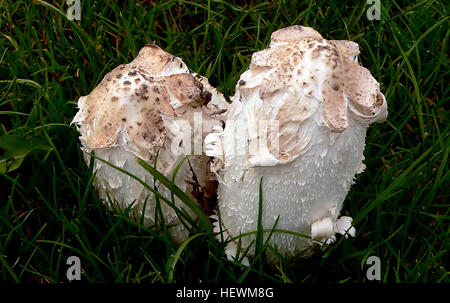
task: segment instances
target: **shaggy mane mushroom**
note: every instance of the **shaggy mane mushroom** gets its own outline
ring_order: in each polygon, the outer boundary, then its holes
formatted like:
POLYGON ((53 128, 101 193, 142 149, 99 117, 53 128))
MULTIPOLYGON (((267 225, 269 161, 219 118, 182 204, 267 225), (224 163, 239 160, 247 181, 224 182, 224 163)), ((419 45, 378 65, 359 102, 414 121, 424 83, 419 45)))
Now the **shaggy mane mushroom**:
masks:
MULTIPOLYGON (((222 228, 216 221, 216 231, 225 230, 225 239, 256 230, 259 199, 259 182, 263 177, 263 207, 262 220, 264 228, 271 229, 279 217, 277 228, 299 233, 310 237, 306 238, 284 234, 274 234, 270 241, 271 245, 278 248, 280 253, 291 255, 303 252, 304 257, 318 244, 331 243, 336 239, 335 234, 355 235, 351 217, 339 215, 344 201, 356 174, 363 172, 364 146, 367 126, 374 122, 383 122, 387 116, 386 99, 380 91, 380 86, 367 69, 356 63, 360 48, 354 41, 328 40, 311 27, 291 26, 272 33, 269 48, 253 53, 249 67, 241 76, 237 84, 233 102, 227 112, 225 128, 217 128, 205 138, 206 154, 216 158, 214 170, 219 181, 218 199, 222 228), (261 132, 261 121, 275 125, 277 133, 261 132)), ((232 260, 248 249, 250 256, 254 250, 250 247, 254 236, 240 238, 241 252, 237 249, 238 243, 229 241, 227 254, 232 260)), ((272 254, 272 261, 276 259, 272 254)))
MULTIPOLYGON (((153 166, 157 155, 157 169, 171 179, 176 165, 187 155, 182 145, 186 140, 196 140, 195 136, 199 137, 200 150, 191 150, 192 144, 187 144, 187 154, 193 154, 181 167, 175 180, 176 184, 190 194, 200 204, 206 204, 198 200, 199 196, 207 199, 215 196, 214 177, 207 168, 210 158, 203 154, 201 144, 203 139, 213 126, 222 124, 223 114, 228 105, 221 94, 208 84, 207 79, 190 72, 182 60, 164 51, 156 45, 146 45, 131 63, 119 66, 106 75, 97 87, 88 95, 79 98, 78 103, 79 110, 73 120, 79 130, 85 158, 89 164, 89 153, 93 152, 98 156, 136 175, 149 184, 153 184, 153 177, 136 162, 138 156, 153 166), (202 120, 201 129, 196 129, 196 120, 202 120)), ((139 219, 144 212, 144 223, 148 226, 155 224, 155 203, 153 195, 135 180, 96 159, 95 164, 96 176, 94 182, 102 199, 107 203, 110 196, 112 204, 124 209, 132 205, 133 214, 139 219)), ((176 226, 171 228, 172 234, 177 241, 183 241, 188 233, 188 228, 180 223, 174 210, 162 202, 161 206, 164 213, 166 222, 176 226)), ((195 218, 194 214, 176 198, 175 204, 189 213, 195 218)), ((168 190, 160 186, 158 190, 170 200, 171 196, 168 190)))

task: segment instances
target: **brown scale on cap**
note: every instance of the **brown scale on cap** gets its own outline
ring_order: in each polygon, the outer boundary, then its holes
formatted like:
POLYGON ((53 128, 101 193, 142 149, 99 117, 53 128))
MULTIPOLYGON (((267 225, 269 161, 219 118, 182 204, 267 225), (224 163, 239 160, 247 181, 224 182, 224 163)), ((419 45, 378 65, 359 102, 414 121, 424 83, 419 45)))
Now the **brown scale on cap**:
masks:
POLYGON ((207 104, 211 99, 211 93, 203 89, 202 83, 196 79, 193 75, 185 73, 186 74, 177 74, 166 77, 165 81, 168 88, 171 94, 181 102, 181 104, 189 104, 194 108, 203 105, 207 104))
POLYGON ((352 41, 342 40, 328 40, 328 42, 336 48, 341 55, 350 58, 356 57, 360 53, 358 44, 352 41))

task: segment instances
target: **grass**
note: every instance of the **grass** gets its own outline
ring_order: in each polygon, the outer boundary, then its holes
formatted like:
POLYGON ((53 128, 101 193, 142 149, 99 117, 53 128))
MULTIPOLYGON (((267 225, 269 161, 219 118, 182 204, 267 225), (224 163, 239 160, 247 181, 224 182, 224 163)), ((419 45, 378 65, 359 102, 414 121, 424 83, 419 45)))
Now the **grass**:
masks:
MULTIPOLYGON (((27 149, 16 157, 20 168, 0 174, 0 280, 4 282, 66 282, 67 257, 75 255, 80 257, 83 269, 82 280, 92 282, 251 282, 350 282, 366 283, 367 257, 375 254, 381 261, 381 282, 450 282, 449 253, 450 212, 448 159, 449 153, 449 60, 448 56, 449 24, 449 8, 443 0, 407 1, 383 1, 381 21, 369 21, 366 17, 366 1, 314 1, 250 2, 244 6, 238 1, 173 1, 156 3, 152 1, 82 1, 81 21, 70 21, 65 17, 66 1, 0 1, 0 136, 18 136, 45 144, 45 149, 27 149), (234 93, 234 87, 241 73, 247 68, 252 53, 267 47, 272 31, 294 23, 314 27, 329 39, 349 39, 359 43, 361 50, 360 60, 380 83, 388 102, 389 116, 385 123, 373 125, 369 128, 365 153, 367 170, 358 177, 345 202, 343 213, 355 218, 357 237, 353 239, 339 239, 336 245, 320 251, 308 260, 283 260, 274 271, 262 265, 258 258, 246 270, 225 258, 222 245, 216 242, 204 224, 181 247, 175 244, 160 230, 148 229, 128 217, 127 210, 120 212, 107 211, 94 193, 92 167, 83 163, 77 131, 70 123, 76 111, 76 101, 80 96, 88 94, 111 69, 133 59, 144 44, 154 42, 169 52, 181 57, 192 70, 207 77, 227 98, 234 93)), ((258 239, 260 250, 268 247, 258 239)))

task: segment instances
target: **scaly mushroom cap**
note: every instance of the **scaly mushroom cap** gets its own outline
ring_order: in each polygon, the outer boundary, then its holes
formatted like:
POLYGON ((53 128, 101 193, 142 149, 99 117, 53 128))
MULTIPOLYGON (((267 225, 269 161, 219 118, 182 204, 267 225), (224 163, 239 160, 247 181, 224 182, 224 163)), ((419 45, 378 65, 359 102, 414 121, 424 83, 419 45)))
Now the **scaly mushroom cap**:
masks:
MULTIPOLYGON (((136 155, 153 165, 157 154, 157 169, 171 179, 176 164, 185 156, 184 150, 193 155, 183 164, 177 175, 176 184, 190 193, 196 193, 194 198, 199 198, 199 193, 203 198, 212 196, 211 187, 214 179, 207 169, 207 162, 211 159, 202 154, 201 142, 212 126, 220 125, 227 103, 221 94, 211 87, 206 78, 190 73, 182 60, 164 51, 156 45, 146 45, 131 63, 119 66, 105 76, 99 85, 87 96, 80 97, 78 101, 79 111, 73 120, 79 130, 86 161, 90 161, 87 153, 94 152, 99 156, 133 173, 153 186, 153 177, 136 163, 136 155), (183 147, 183 142, 187 139, 197 141, 200 150, 191 150, 191 145, 183 147), (195 125, 196 119, 200 121, 199 127, 195 125), (197 133, 185 135, 192 130, 197 133)), ((122 210, 134 203, 132 208, 138 219, 143 212, 146 225, 154 225, 155 201, 151 199, 153 195, 135 180, 101 162, 96 160, 95 167, 97 172, 95 182, 101 198, 107 201, 109 196, 122 210), (150 195, 144 210, 144 201, 150 195)), ((181 241, 186 237, 187 231, 178 220, 175 211, 161 201, 167 223, 178 225, 172 229, 176 240, 181 241)), ((159 190, 170 200, 172 195, 160 185, 159 190)), ((190 212, 177 198, 176 205, 190 212)), ((201 204, 205 201, 197 201, 201 204)))
POLYGON ((318 32, 311 28, 300 26, 293 26, 273 32, 269 49, 267 49, 253 54, 250 67, 242 76, 237 89, 253 88, 258 87, 261 100, 269 99, 271 95, 281 88, 290 88, 296 93, 302 92, 307 95, 312 95, 322 101, 324 123, 334 132, 343 132, 348 126, 347 117, 348 113, 358 120, 367 124, 384 121, 387 115, 387 108, 384 96, 379 92, 379 83, 373 78, 368 70, 355 62, 360 49, 357 44, 351 41, 331 40, 324 39, 318 32))
POLYGON ((276 164, 289 162, 301 154, 307 145, 305 138, 298 137, 292 130, 293 124, 298 125, 312 115, 316 108, 306 99, 313 98, 319 101, 319 109, 322 119, 318 122, 327 127, 334 133, 342 133, 348 126, 348 114, 356 120, 367 125, 376 122, 383 122, 387 116, 387 106, 385 98, 379 89, 379 83, 375 80, 367 69, 356 63, 359 52, 358 44, 350 41, 336 40, 326 40, 316 31, 312 28, 300 26, 291 26, 277 31, 272 34, 269 48, 253 54, 251 63, 247 71, 243 74, 238 82, 234 99, 238 101, 250 99, 251 94, 258 94, 258 108, 252 111, 255 121, 265 120, 272 121, 279 121, 280 133, 278 149, 268 140, 269 153, 277 159, 268 160, 272 157, 268 154, 253 155, 250 161, 256 164, 260 162, 276 164))

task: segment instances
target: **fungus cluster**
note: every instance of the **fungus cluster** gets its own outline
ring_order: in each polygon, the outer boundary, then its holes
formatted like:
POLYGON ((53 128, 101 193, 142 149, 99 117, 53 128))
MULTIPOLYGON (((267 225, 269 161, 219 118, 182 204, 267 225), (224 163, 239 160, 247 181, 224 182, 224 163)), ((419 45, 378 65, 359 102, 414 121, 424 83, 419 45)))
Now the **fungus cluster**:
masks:
MULTIPOLYGON (((384 121, 387 116, 387 105, 378 83, 367 69, 357 63, 359 48, 355 42, 339 40, 327 40, 311 27, 291 26, 272 33, 269 48, 253 54, 249 68, 240 76, 231 105, 202 77, 190 72, 182 60, 153 45, 146 45, 131 63, 119 66, 109 73, 89 95, 80 98, 78 102, 79 111, 73 121, 77 125, 86 161, 92 153, 132 173, 149 184, 153 184, 153 177, 137 163, 136 156, 156 166, 159 171, 169 177, 186 154, 193 154, 181 167, 175 179, 175 184, 191 195, 200 205, 208 204, 208 199, 217 195, 218 208, 212 218, 218 238, 227 240, 226 253, 229 258, 247 263, 246 257, 254 254, 254 232, 258 225, 260 183, 262 179, 263 197, 261 218, 264 229, 276 228, 279 232, 272 234, 269 243, 281 253, 290 256, 297 254, 308 256, 319 246, 336 240, 336 234, 355 236, 351 217, 340 215, 343 203, 356 175, 364 170, 364 152, 366 129, 371 123, 384 121), (241 234, 249 234, 238 241, 230 241, 241 234), (185 150, 187 140, 194 149, 185 150), (186 137, 186 129, 195 130, 186 137), (195 121, 202 121, 199 128, 195 121)), ((100 161, 95 160, 95 184, 102 199, 122 209, 130 207, 136 218, 144 217, 144 225, 155 225, 155 196, 135 180, 100 161)), ((173 237, 179 242, 188 236, 189 226, 182 223, 173 208, 161 202, 165 221, 170 225, 173 237)), ((175 204, 195 217, 192 211, 176 198, 175 204)), ((171 192, 161 185, 158 190, 170 200, 171 192)), ((268 250, 268 260, 272 263, 278 258, 268 250)))

